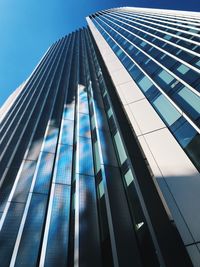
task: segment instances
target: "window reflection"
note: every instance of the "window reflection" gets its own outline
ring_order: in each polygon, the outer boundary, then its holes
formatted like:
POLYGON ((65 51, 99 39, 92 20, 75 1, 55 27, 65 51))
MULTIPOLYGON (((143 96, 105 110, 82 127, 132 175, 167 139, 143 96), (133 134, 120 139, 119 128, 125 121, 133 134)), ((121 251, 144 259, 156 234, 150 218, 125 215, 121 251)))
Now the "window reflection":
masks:
POLYGON ((64 105, 63 118, 64 119, 74 120, 74 116, 75 102, 73 101, 72 103, 68 104, 66 104, 64 105))
POLYGON ((74 121, 70 120, 64 120, 63 123, 62 135, 61 139, 61 143, 64 144, 69 145, 73 145, 73 141, 74 127, 74 121))
POLYGON ((16 260, 15 266, 37 266, 37 262, 39 254, 40 244, 41 239, 42 235, 43 225, 45 218, 47 202, 48 196, 43 194, 37 194, 33 193, 28 213, 21 240, 16 260))
POLYGON ((39 168, 37 174, 35 185, 33 191, 39 193, 46 193, 46 195, 49 191, 49 188, 52 175, 52 171, 54 159, 54 154, 45 152, 40 152, 42 153, 39 168))
POLYGON ((164 95, 159 95, 153 102, 153 106, 154 106, 161 116, 169 126, 173 124, 181 115, 173 105, 167 99, 164 95))
POLYGON ((70 193, 71 191, 70 186, 56 184, 55 187, 53 202, 51 216, 49 231, 45 261, 45 266, 51 267, 56 266, 67 266, 67 255, 68 257, 67 251, 69 236, 69 225, 70 203, 70 193))
POLYGON ((79 160, 80 158, 79 166, 79 170, 81 174, 92 175, 94 175, 93 164, 92 148, 91 144, 91 140, 87 138, 81 137, 79 137, 80 142, 79 147, 79 160))
POLYGON ((72 164, 72 156, 73 150, 72 146, 66 145, 60 145, 59 148, 59 153, 57 169, 56 175, 55 179, 56 183, 69 184, 71 184, 71 180, 72 164))
POLYGON ((57 140, 58 136, 58 128, 50 127, 49 128, 47 135, 45 139, 45 144, 43 148, 43 151, 54 153, 56 149, 57 140))
POLYGON ((90 126, 89 115, 85 114, 79 114, 79 135, 81 136, 90 138, 91 136, 90 130, 90 126))

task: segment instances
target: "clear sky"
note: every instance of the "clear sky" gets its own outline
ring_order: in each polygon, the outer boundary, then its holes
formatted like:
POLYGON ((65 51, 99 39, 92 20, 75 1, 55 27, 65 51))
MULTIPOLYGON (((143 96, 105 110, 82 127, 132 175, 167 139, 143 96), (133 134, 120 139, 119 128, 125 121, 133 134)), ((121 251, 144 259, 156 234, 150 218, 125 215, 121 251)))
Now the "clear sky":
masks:
POLYGON ((113 7, 128 6, 162 8, 183 10, 200 11, 200 0, 0 0, 0 107, 8 96, 27 78, 49 46, 58 39, 63 36, 79 27, 86 25, 85 18, 87 15, 99 10, 113 7))

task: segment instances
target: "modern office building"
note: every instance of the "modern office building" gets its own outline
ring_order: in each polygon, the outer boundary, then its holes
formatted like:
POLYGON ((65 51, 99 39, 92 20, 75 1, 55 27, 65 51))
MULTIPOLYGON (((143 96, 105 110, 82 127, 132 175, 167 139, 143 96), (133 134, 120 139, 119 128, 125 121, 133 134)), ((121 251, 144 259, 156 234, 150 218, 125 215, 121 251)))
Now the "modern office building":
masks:
POLYGON ((78 30, 59 40, 50 47, 31 75, 10 97, 1 109, 0 215, 0 267, 8 267, 132 267, 179 267, 200 266, 200 129, 200 13, 124 7, 102 11, 87 17, 88 27, 78 30))

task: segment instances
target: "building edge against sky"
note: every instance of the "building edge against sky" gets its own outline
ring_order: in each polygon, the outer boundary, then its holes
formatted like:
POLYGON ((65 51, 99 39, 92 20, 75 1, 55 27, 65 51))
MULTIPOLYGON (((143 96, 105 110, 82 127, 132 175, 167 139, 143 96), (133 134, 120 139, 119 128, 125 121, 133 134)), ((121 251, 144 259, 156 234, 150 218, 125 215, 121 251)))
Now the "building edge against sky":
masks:
MULTIPOLYGON (((195 12, 163 11, 151 9, 121 8, 98 12, 86 18, 90 29, 78 31, 59 41, 50 48, 33 74, 16 93, 7 104, 8 114, 2 120, 3 140, 1 194, 0 243, 4 241, 6 236, 11 235, 6 242, 10 250, 11 259, 10 266, 18 266, 19 262, 25 260, 24 246, 28 241, 32 230, 40 237, 35 241, 36 248, 33 257, 33 265, 39 262, 41 266, 55 266, 56 255, 48 258, 48 251, 56 250, 56 245, 62 248, 68 243, 69 255, 74 257, 73 263, 66 257, 61 264, 77 265, 84 266, 84 256, 88 266, 92 266, 97 258, 99 266, 127 266, 131 263, 141 266, 147 266, 152 258, 152 266, 189 266, 189 260, 184 250, 183 242, 190 256, 194 266, 200 266, 200 228, 199 201, 200 203, 199 146, 200 102, 199 98, 200 64, 199 30, 200 22, 200 15, 195 12), (43 105, 51 111, 46 117, 45 133, 29 137, 30 143, 26 142, 27 151, 23 151, 22 141, 26 139, 19 130, 26 127, 25 116, 31 120, 31 115, 22 112, 24 106, 30 111, 28 92, 28 87, 33 95, 48 89, 55 98, 55 102, 51 102, 52 108, 48 107, 47 100, 35 100, 31 98, 38 110, 43 105), (53 223, 59 225, 69 238, 65 240, 53 242, 53 223), (29 220, 33 215, 34 207, 39 200, 43 205, 41 217, 29 226, 29 220), (15 205, 22 211, 18 216, 18 225, 12 234, 7 221, 13 221, 16 214, 11 215, 15 205), (88 250, 83 248, 89 231, 83 227, 85 219, 98 238, 89 240, 88 250), (69 211, 68 215, 61 211, 69 219, 58 222, 59 207, 66 206, 69 211), (30 168, 29 161, 33 161, 36 166, 27 185, 24 175, 30 168), (69 131, 72 126, 70 143, 63 143, 61 138, 69 131), (64 88, 73 88, 74 94, 69 106, 67 93, 64 88), (44 80, 43 71, 48 75, 55 68, 53 79, 44 80), (122 231, 135 228, 130 238, 122 231), (23 158, 17 164, 11 159, 19 155, 23 158), (13 151, 13 145, 20 136, 18 148, 13 151), (87 166, 84 157, 90 160, 93 167, 87 166), (118 205, 125 211, 122 215, 116 209, 118 205), (17 193, 22 195, 23 201, 15 199, 17 193), (45 170, 44 162, 49 162, 49 171, 45 170), (67 170, 62 166, 61 161, 68 165, 67 170), (72 177, 64 181, 63 175, 72 177), (38 146, 33 154, 34 144, 38 146), (60 102, 62 106, 56 114, 60 102), (110 182, 109 176, 116 179, 110 182), (44 200, 37 198, 39 193, 44 200), (69 119, 68 111, 73 113, 69 119), (23 93, 27 100, 23 102, 23 93), (174 223, 180 234, 174 229, 174 223), (134 259, 130 256, 135 251, 134 259), (37 87, 33 93, 34 83, 37 87), (10 168, 16 172, 9 173, 10 168), (68 225, 64 231, 63 224, 68 225), (40 135, 42 142, 37 140, 40 135), (62 100, 63 93, 66 100, 62 100), (71 69, 66 68, 67 63, 71 69), (91 215, 89 208, 93 211, 91 215)), ((28 126, 36 133, 39 129, 39 114, 35 113, 38 120, 36 127, 28 126)), ((7 253, 5 244, 5 249, 0 248, 1 257, 7 253)), ((44 110, 40 115, 45 117, 44 110)))

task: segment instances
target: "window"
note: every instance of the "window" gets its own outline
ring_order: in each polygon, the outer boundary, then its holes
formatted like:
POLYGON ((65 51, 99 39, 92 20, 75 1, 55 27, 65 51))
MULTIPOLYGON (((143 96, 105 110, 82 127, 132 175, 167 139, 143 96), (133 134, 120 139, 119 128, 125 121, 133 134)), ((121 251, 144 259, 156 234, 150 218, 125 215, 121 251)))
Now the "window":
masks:
POLYGON ((168 71, 163 70, 157 75, 167 84, 169 84, 173 81, 174 77, 167 72, 168 71))
POLYGON ((173 124, 181 115, 176 109, 167 99, 164 95, 160 95, 153 101, 153 105, 168 125, 169 126, 173 124))
POLYGON ((143 47, 145 47, 146 43, 147 42, 142 41, 142 43, 140 45, 143 47))
POLYGON ((120 49, 115 53, 119 56, 121 55, 123 51, 120 49))
POLYGON ((123 162, 127 159, 126 152, 125 152, 123 144, 120 136, 118 132, 117 132, 114 137, 115 142, 117 149, 121 165, 122 163, 123 165, 123 162))
POLYGON ((128 187, 134 179, 132 174, 131 170, 127 170, 129 171, 125 174, 124 178, 125 176, 125 180, 128 187))
POLYGON ((189 70, 190 69, 186 66, 182 64, 177 68, 178 72, 180 72, 182 74, 186 74, 189 70))
POLYGON ((198 113, 200 114, 200 98, 195 94, 187 88, 185 87, 181 89, 178 93, 178 95, 188 103, 189 103, 192 108, 198 113))
POLYGON ((98 188, 99 194, 100 199, 104 194, 104 189, 103 182, 102 180, 99 184, 98 188))
POLYGON ((179 142, 183 148, 186 147, 197 133, 195 129, 186 121, 186 122, 175 131, 174 134, 179 142))
POLYGON ((167 40, 169 40, 173 37, 169 35, 165 35, 164 38, 167 40))
POLYGON ((195 63, 195 64, 200 67, 200 60, 195 63))
POLYGON ((142 90, 144 92, 145 92, 153 85, 151 81, 145 76, 138 82, 138 84, 142 90))
POLYGON ((128 49, 131 51, 134 47, 132 46, 134 45, 130 45, 128 49))

